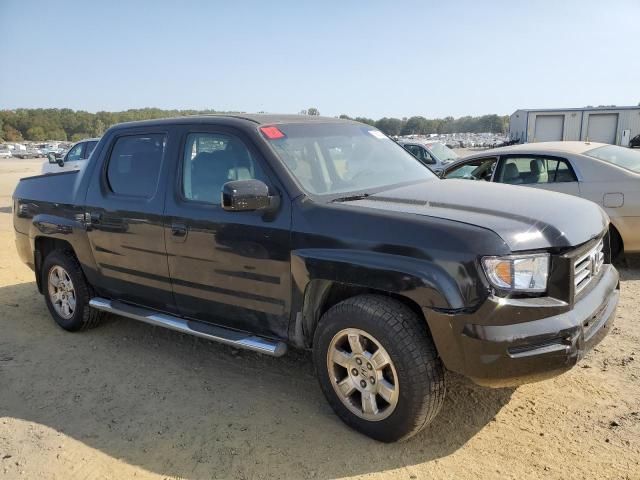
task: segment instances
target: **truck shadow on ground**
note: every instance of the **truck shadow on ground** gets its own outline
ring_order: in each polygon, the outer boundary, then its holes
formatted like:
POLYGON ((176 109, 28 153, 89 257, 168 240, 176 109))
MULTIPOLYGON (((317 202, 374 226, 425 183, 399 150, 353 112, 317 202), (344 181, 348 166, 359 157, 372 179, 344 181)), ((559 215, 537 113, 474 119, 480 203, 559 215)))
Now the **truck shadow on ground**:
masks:
POLYGON ((640 280, 640 254, 627 254, 623 259, 615 263, 616 268, 619 270, 620 275, 620 279, 624 281, 629 280, 640 280))
POLYGON ((4 388, 0 400, 0 416, 21 419, 49 427, 112 457, 161 475, 191 478, 252 478, 256 477, 307 478, 333 478, 399 468, 445 457, 456 451, 493 419, 510 398, 514 389, 482 389, 455 375, 448 375, 449 391, 442 412, 428 428, 406 443, 386 445, 371 440, 345 427, 328 407, 316 382, 309 355, 295 352, 276 360, 113 316, 95 330, 76 334, 67 333, 55 326, 33 282, 0 288, 0 376, 4 388))

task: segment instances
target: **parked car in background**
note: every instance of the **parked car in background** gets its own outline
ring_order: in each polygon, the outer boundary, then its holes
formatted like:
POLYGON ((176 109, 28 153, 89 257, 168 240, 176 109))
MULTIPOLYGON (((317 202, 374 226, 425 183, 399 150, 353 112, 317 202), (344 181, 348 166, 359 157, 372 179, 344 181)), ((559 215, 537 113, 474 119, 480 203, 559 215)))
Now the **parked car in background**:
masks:
POLYGON ((83 140, 73 145, 63 157, 58 154, 51 152, 47 155, 47 162, 43 163, 42 170, 42 174, 56 173, 64 171, 77 170, 83 167, 93 151, 100 138, 92 138, 83 140))
POLYGON ((12 151, 6 147, 4 148, 0 146, 0 158, 8 158, 12 156, 12 151))
POLYGON ((630 148, 636 148, 640 147, 640 134, 638 135, 637 135, 630 140, 629 145, 630 148))
POLYGON ((597 205, 576 197, 483 182, 443 181, 379 130, 357 122, 324 117, 241 114, 194 117, 126 123, 109 128, 82 170, 21 179, 12 197, 17 253, 34 271, 37 285, 55 322, 63 329, 75 331, 96 326, 106 312, 273 356, 282 356, 289 346, 311 350, 320 386, 332 408, 347 425, 386 443, 409 438, 434 419, 443 404, 446 388, 445 367, 487 386, 514 385, 557 375, 571 368, 612 329, 619 297, 619 277, 610 260, 607 214, 597 205))
POLYGON ((640 152, 613 145, 589 142, 544 142, 503 147, 474 154, 448 166, 444 171, 442 178, 479 180, 538 188, 574 195, 593 201, 605 209, 611 220, 611 243, 614 256, 627 252, 640 252, 640 152))
POLYGON ((40 150, 34 149, 27 149, 23 150, 19 149, 15 149, 17 150, 14 150, 12 155, 17 158, 24 159, 28 159, 39 158, 43 156, 42 152, 40 150))
POLYGON ((399 138, 398 143, 415 157, 437 174, 441 173, 447 165, 459 159, 458 155, 452 150, 444 144, 439 142, 431 142, 427 140, 411 139, 399 138))

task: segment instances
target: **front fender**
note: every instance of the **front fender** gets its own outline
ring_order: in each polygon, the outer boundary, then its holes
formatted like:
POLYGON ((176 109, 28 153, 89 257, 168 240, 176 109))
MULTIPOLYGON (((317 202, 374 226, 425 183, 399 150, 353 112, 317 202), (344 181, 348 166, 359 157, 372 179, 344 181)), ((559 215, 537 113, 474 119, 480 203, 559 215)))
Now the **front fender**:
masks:
POLYGON ((310 281, 323 280, 379 290, 407 297, 422 307, 446 309, 460 309, 465 307, 465 300, 458 283, 443 267, 433 261, 370 251, 356 251, 348 249, 303 249, 292 252, 292 274, 294 286, 302 296, 310 281))

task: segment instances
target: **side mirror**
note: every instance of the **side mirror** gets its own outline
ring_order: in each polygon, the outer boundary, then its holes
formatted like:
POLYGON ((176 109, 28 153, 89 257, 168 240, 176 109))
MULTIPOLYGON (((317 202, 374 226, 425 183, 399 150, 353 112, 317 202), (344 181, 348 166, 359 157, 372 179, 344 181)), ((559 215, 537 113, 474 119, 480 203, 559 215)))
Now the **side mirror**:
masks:
POLYGON ((277 208, 279 197, 269 195, 268 186, 260 180, 239 180, 225 183, 222 190, 222 206, 225 211, 244 211, 271 210, 277 208))
POLYGON ((53 152, 49 152, 47 155, 48 163, 51 164, 56 164, 58 163, 58 159, 56 159, 55 155, 53 152))

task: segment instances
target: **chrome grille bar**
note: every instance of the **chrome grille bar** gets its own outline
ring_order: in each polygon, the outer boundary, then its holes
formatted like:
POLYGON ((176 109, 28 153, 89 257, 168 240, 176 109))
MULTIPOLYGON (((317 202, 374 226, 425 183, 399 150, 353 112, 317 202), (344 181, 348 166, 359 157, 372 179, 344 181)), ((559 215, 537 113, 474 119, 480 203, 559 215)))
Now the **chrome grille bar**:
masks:
POLYGON ((600 240, 597 245, 586 253, 579 257, 574 262, 574 277, 575 295, 578 295, 590 283, 592 279, 598 275, 604 263, 604 254, 603 250, 604 244, 602 240, 600 240))

